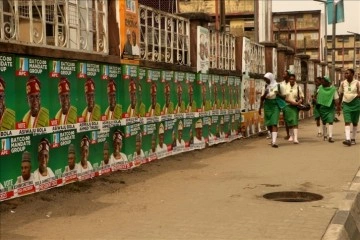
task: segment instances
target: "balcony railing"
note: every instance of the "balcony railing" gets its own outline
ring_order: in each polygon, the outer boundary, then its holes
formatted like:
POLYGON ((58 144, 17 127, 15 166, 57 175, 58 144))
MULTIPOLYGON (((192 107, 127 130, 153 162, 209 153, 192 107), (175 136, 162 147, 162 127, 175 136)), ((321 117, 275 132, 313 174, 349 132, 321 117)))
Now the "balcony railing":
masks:
POLYGON ((210 68, 214 69, 231 70, 235 70, 235 36, 227 33, 222 33, 211 29, 210 34, 210 68))
POLYGON ((251 73, 264 74, 265 72, 265 47, 259 44, 250 41, 250 39, 244 38, 243 42, 242 63, 242 70, 251 73))
POLYGON ((308 81, 310 82, 314 82, 315 78, 315 66, 314 62, 310 61, 308 63, 308 81))
POLYGON ((297 81, 302 81, 302 77, 301 64, 301 59, 296 57, 294 59, 294 73, 297 81))
POLYGON ((39 46, 53 47, 62 49, 66 48, 78 51, 106 54, 108 51, 107 0, 92 0, 88 1, 78 0, 0 0, 0 41, 6 41, 39 46))
POLYGON ((190 21, 184 18, 142 5, 139 5, 140 39, 140 58, 146 60, 157 62, 163 62, 182 65, 190 65, 190 21))

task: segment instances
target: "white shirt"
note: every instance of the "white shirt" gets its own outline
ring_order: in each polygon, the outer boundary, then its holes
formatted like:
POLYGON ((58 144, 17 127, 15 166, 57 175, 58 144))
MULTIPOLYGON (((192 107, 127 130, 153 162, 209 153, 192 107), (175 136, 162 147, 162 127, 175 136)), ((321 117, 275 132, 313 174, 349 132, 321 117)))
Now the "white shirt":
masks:
POLYGON ((156 152, 168 151, 167 150, 167 145, 163 143, 162 147, 160 147, 159 143, 156 148, 156 152))
POLYGON ((40 181, 45 180, 52 177, 56 177, 55 176, 52 170, 48 167, 47 168, 47 174, 48 175, 44 176, 39 172, 39 169, 35 170, 33 174, 34 176, 34 181, 40 181))
MULTIPOLYGON (((266 95, 266 99, 275 99, 278 92, 278 85, 277 85, 273 86, 273 87, 269 89, 269 93, 266 95)), ((261 96, 263 96, 265 92, 265 88, 263 88, 262 91, 261 96)))
POLYGON ((138 46, 139 45, 134 45, 136 46, 132 45, 132 55, 139 55, 140 54, 140 50, 138 46))
POLYGON ((29 179, 25 181, 22 176, 17 177, 16 185, 19 184, 30 181, 34 181, 34 176, 31 172, 30 177, 29 179))
POLYGON ((4 190, 4 188, 2 184, 0 182, 0 191, 4 190))
POLYGON ((180 141, 177 139, 176 140, 176 146, 181 146, 185 147, 185 142, 182 138, 180 141))
POLYGON ((209 133, 208 138, 210 140, 215 140, 215 135, 214 135, 211 133, 209 133))
POLYGON ((220 138, 225 138, 225 133, 224 132, 220 132, 220 138))
POLYGON ((347 80, 342 81, 339 88, 339 92, 340 94, 343 93, 343 102, 349 103, 358 96, 358 91, 360 91, 360 82, 357 80, 353 79, 350 84, 347 80))
POLYGON ((88 160, 87 162, 87 167, 86 169, 82 167, 84 166, 81 165, 81 162, 77 164, 77 169, 78 173, 82 173, 88 171, 93 170, 93 168, 90 162, 88 160))
POLYGON ((289 83, 286 87, 286 100, 295 102, 298 98, 298 97, 303 98, 304 98, 304 95, 301 88, 295 83, 292 87, 289 83))
POLYGON ((120 157, 120 159, 116 159, 113 154, 111 154, 109 162, 110 161, 113 163, 122 162, 126 162, 128 161, 127 157, 124 153, 120 152, 121 159, 120 157))
POLYGON ((194 137, 194 144, 200 143, 204 143, 205 141, 204 136, 203 138, 202 136, 200 141, 197 137, 194 137))
POLYGON ((281 96, 285 97, 286 93, 287 86, 289 85, 289 81, 287 84, 286 82, 285 80, 283 81, 279 84, 280 86, 280 92, 281 96))
POLYGON ((78 166, 76 163, 73 170, 70 170, 69 166, 66 166, 64 171, 63 174, 76 170, 74 171, 78 172, 78 166))
POLYGON ((110 166, 113 162, 113 160, 110 156, 108 163, 106 164, 103 159, 102 162, 101 160, 100 167, 103 167, 109 165, 110 166))
POLYGON ((137 156, 144 157, 145 157, 145 155, 142 149, 141 150, 140 154, 137 154, 136 150, 133 155, 135 157, 139 157, 137 156))

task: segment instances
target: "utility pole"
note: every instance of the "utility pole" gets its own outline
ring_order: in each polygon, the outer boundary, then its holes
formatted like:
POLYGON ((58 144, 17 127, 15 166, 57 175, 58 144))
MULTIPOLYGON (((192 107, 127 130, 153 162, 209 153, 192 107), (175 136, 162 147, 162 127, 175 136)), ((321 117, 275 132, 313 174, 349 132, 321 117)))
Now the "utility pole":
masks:
POLYGON ((224 15, 226 15, 225 6, 225 2, 224 0, 220 0, 220 26, 221 32, 225 32, 226 28, 226 24, 225 20, 226 16, 224 15))
POLYGON ((325 18, 324 23, 325 23, 324 32, 325 36, 324 37, 325 41, 324 48, 324 56, 323 60, 325 61, 326 65, 328 61, 327 60, 328 47, 327 46, 327 2, 324 0, 312 0, 318 2, 325 4, 324 5, 324 15, 325 13, 324 18, 325 18))
POLYGON ((332 81, 335 81, 335 50, 336 44, 335 46, 336 31, 337 13, 337 5, 335 1, 333 1, 333 12, 332 35, 332 62, 331 75, 330 77, 332 81))

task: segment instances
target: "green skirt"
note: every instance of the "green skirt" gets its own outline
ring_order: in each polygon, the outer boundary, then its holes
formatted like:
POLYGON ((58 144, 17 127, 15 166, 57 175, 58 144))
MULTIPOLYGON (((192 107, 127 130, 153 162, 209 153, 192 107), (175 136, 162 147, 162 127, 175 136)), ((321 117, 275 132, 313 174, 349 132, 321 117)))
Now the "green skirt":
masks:
POLYGON ((343 102, 342 105, 344 121, 346 123, 351 123, 356 124, 359 122, 360 112, 360 98, 356 98, 349 103, 343 102))
POLYGON ((265 126, 277 126, 278 124, 280 113, 280 107, 279 107, 277 102, 276 99, 265 99, 264 104, 264 122, 265 126))
POLYGON ((313 115, 315 119, 320 118, 320 114, 318 109, 318 105, 313 105, 313 115))
POLYGON ((334 122, 335 114, 335 108, 334 104, 330 104, 332 105, 329 107, 322 105, 318 105, 318 109, 320 116, 321 119, 323 123, 332 123, 334 122))
POLYGON ((283 109, 285 113, 284 118, 285 121, 287 125, 288 126, 290 127, 298 125, 299 117, 299 111, 296 106, 287 105, 284 109, 283 109))

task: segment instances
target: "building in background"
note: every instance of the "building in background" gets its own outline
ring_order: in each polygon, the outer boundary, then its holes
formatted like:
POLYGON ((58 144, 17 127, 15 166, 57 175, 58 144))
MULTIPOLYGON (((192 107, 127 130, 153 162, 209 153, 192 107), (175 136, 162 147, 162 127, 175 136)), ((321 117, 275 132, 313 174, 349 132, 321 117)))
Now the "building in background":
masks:
POLYGON ((178 12, 178 1, 176 0, 138 0, 138 3, 152 8, 158 9, 165 12, 170 13, 174 13, 174 14, 178 12))
MULTIPOLYGON (((241 0, 243 1, 224 1, 225 11, 225 31, 236 36, 244 36, 256 42, 270 40, 265 37, 271 35, 265 33, 270 29, 256 24, 256 22, 264 23, 262 20, 269 19, 271 8, 271 1, 241 0), (261 21, 257 21, 255 20, 259 17, 261 21), (262 31, 257 31, 258 28, 262 31)), ((205 1, 193 0, 178 0, 179 8, 179 12, 183 13, 188 12, 203 12, 208 14, 214 18, 214 23, 211 27, 215 30, 215 24, 217 13, 220 18, 220 6, 216 10, 216 3, 221 4, 221 0, 209 0, 205 1)))
MULTIPOLYGON (((337 68, 341 68, 344 70, 350 68, 354 69, 357 74, 359 80, 360 74, 360 34, 348 34, 346 35, 336 35, 335 42, 335 63, 337 68)), ((327 39, 328 54, 327 55, 327 61, 330 62, 332 61, 332 36, 328 36, 327 39)))
POLYGON ((296 54, 306 54, 310 56, 310 59, 314 59, 321 60, 321 51, 318 49, 322 49, 321 42, 321 37, 320 33, 321 25, 321 13, 320 9, 315 11, 307 11, 285 12, 279 12, 273 13, 272 26, 273 37, 273 41, 289 46, 294 49, 296 54))

